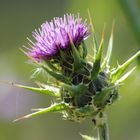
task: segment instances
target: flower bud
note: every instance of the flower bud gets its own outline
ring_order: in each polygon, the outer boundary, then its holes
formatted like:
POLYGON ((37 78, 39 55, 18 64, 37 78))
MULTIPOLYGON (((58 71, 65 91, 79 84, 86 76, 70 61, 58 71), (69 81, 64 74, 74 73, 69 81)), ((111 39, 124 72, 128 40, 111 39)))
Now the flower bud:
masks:
POLYGON ((48 74, 54 78, 54 81, 49 81, 52 83, 50 87, 55 84, 55 88, 49 90, 47 86, 43 86, 44 89, 41 89, 18 85, 20 87, 39 92, 40 93, 47 93, 48 95, 52 95, 56 97, 56 103, 52 105, 48 108, 42 109, 36 112, 22 118, 27 118, 33 116, 50 112, 57 111, 62 112, 64 118, 68 120, 81 122, 83 120, 87 117, 91 117, 93 118, 104 110, 108 106, 114 103, 118 99, 119 95, 118 90, 121 84, 132 72, 134 68, 122 76, 122 75, 128 67, 140 53, 140 51, 138 52, 122 65, 119 65, 115 68, 111 69, 109 63, 110 61, 113 43, 113 34, 114 26, 112 29, 107 52, 104 59, 102 55, 104 40, 104 31, 100 43, 98 44, 96 39, 95 32, 93 33, 94 47, 95 52, 93 53, 94 59, 91 59, 92 63, 88 61, 87 56, 88 56, 87 47, 84 41, 87 37, 91 36, 90 27, 86 22, 87 21, 82 22, 82 20, 79 16, 79 14, 76 18, 73 14, 65 15, 64 14, 64 18, 55 18, 50 22, 44 23, 38 31, 33 32, 33 37, 35 38, 35 42, 30 41, 33 47, 28 48, 27 56, 39 67, 43 68, 48 74), (59 93, 55 94, 54 90, 57 86, 59 93))

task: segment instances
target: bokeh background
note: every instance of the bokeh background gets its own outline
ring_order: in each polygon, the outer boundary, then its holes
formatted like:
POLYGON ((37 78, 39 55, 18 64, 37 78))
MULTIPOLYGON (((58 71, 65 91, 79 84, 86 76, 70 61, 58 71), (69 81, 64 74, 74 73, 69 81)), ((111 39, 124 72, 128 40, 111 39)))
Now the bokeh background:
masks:
MULTIPOLYGON (((87 10, 89 9, 93 19, 98 39, 101 35, 104 24, 106 24, 106 34, 105 41, 107 46, 112 23, 115 18, 114 50, 113 50, 112 65, 116 65, 116 60, 122 63, 138 50, 140 49, 140 0, 10 0, 0 0, 0 81, 12 81, 17 83, 29 85, 33 86, 35 80, 40 80, 45 81, 45 78, 43 74, 35 79, 31 78, 31 74, 33 73, 34 67, 27 63, 27 57, 20 51, 20 47, 27 42, 26 37, 32 38, 31 34, 33 30, 38 28, 44 21, 52 19, 55 16, 63 16, 64 13, 79 13, 84 18, 88 18, 87 10)), ((45 115, 26 120, 21 121, 14 123, 12 121, 17 118, 30 112, 31 108, 45 107, 49 105, 51 98, 24 90, 16 88, 3 82, 0 82, 0 140, 73 140, 81 140, 79 133, 92 135, 92 134, 96 135, 95 129, 90 120, 87 120, 80 124, 61 120, 61 115, 54 113, 45 115)), ((109 124, 111 140, 140 140, 140 72, 139 63, 135 62, 137 69, 126 81, 124 85, 120 88, 121 97, 119 101, 109 108, 108 113, 109 124)), ((90 38, 87 42, 90 49, 90 38)))

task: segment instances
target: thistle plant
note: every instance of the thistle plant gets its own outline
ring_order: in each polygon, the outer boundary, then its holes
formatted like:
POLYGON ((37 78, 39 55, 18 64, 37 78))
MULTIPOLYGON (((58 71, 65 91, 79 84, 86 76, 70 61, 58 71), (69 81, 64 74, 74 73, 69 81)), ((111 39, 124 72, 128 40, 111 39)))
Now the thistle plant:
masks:
MULTIPOLYGON (((107 51, 106 55, 104 57, 102 54, 104 43, 104 31, 102 34, 101 41, 99 42, 97 41, 96 36, 92 22, 90 17, 90 24, 87 24, 87 20, 83 21, 79 15, 67 14, 62 18, 56 17, 51 22, 47 22, 41 25, 41 27, 33 32, 34 42, 29 39, 30 46, 24 47, 25 48, 24 52, 36 67, 44 70, 51 77, 47 84, 39 83, 39 87, 32 87, 16 84, 14 85, 16 86, 30 90, 39 93, 47 95, 53 96, 55 102, 46 108, 42 108, 36 109, 34 113, 24 116, 16 120, 24 119, 51 112, 61 112, 63 119, 72 121, 77 122, 81 122, 88 117, 91 119, 98 131, 98 140, 109 140, 109 136, 107 122, 106 113, 105 115, 106 108, 114 103, 119 97, 119 93, 118 91, 124 80, 134 71, 135 67, 130 70, 124 74, 124 73, 128 67, 140 53, 139 51, 131 57, 124 63, 115 67, 110 67, 110 62, 112 50, 113 42, 113 35, 114 25, 112 28, 107 51), (93 46, 86 46, 84 41, 89 37, 93 37, 93 46), (92 58, 89 62, 88 58, 89 54, 87 50, 89 47, 93 47, 92 58)), ((88 140, 93 140, 94 138, 82 135, 83 139, 88 140)))

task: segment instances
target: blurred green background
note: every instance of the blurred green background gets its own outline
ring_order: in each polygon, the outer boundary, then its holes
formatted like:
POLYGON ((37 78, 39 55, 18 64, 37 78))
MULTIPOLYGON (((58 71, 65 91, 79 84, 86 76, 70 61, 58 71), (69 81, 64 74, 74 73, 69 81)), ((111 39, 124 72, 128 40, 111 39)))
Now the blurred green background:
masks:
MULTIPOLYGON (((55 16, 63 16, 64 13, 79 13, 84 18, 88 18, 87 10, 89 9, 94 22, 98 39, 100 36, 105 22, 106 25, 106 35, 105 40, 107 45, 113 19, 115 19, 114 47, 113 52, 112 64, 116 66, 116 60, 122 63, 137 51, 140 49, 140 0, 65 0, 11 0, 0 0, 0 81, 12 81, 23 84, 34 85, 35 79, 31 79, 30 77, 33 71, 34 67, 27 63, 27 58, 19 49, 24 43, 25 45, 27 41, 26 37, 32 38, 31 34, 34 29, 39 27, 44 22, 51 19, 55 16)), ((53 113, 38 117, 13 123, 12 121, 18 117, 29 113, 31 108, 45 107, 49 105, 51 98, 45 96, 41 96, 36 94, 1 83, 0 84, 0 140, 73 140, 81 140, 79 133, 86 134, 96 134, 95 129, 90 120, 87 120, 80 124, 61 120, 61 115, 53 113)), ((120 100, 108 109, 108 115, 111 140, 140 140, 140 70, 138 66, 136 71, 128 78, 120 90, 121 96, 120 100)), ((90 39, 86 42, 90 44, 90 39)), ((45 77, 41 79, 45 82, 45 77)))

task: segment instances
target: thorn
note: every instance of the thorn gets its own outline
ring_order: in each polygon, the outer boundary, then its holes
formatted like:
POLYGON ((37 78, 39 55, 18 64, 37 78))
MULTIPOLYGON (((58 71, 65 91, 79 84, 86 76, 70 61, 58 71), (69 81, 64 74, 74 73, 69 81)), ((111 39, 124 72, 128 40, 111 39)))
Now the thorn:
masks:
POLYGON ((31 111, 39 111, 43 110, 43 108, 40 108, 36 109, 31 109, 31 111))
POLYGON ((113 36, 115 28, 115 19, 113 19, 112 26, 111 35, 113 36))
POLYGON ((26 116, 21 117, 14 120, 13 119, 13 123, 18 121, 21 120, 26 119, 30 117, 30 115, 26 115, 26 116))
POLYGON ((105 35, 106 25, 104 22, 104 25, 102 33, 102 37, 104 40, 105 35))
POLYGON ((88 14, 90 22, 91 29, 93 33, 95 32, 94 27, 91 16, 89 9, 88 10, 88 14))
POLYGON ((117 61, 117 67, 119 67, 120 66, 118 60, 117 61))

